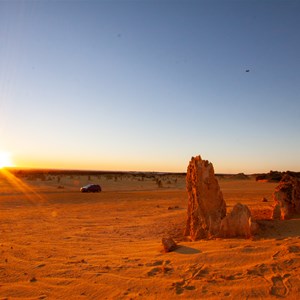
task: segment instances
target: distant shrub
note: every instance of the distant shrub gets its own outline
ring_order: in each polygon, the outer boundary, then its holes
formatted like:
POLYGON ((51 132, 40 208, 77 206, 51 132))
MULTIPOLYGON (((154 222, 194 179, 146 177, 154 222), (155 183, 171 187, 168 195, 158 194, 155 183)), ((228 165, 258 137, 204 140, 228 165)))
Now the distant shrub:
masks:
POLYGON ((262 180, 266 180, 272 182, 279 182, 285 173, 286 172, 272 171, 272 169, 269 173, 263 174, 258 174, 256 177, 256 181, 262 180))
POLYGON ((163 184, 161 180, 160 179, 156 179, 156 183, 158 187, 158 188, 162 188, 163 186, 163 184))

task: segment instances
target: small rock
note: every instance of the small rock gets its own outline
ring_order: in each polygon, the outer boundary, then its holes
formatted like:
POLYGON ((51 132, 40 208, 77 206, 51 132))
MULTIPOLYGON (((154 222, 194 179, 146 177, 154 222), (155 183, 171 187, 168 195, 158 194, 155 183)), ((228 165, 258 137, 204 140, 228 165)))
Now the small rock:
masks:
POLYGON ((268 202, 268 199, 264 197, 262 198, 262 202, 268 202))
POLYGON ((168 237, 164 237, 163 239, 162 237, 162 243, 164 252, 169 252, 173 251, 177 248, 177 244, 176 243, 172 238, 168 237))
POLYGON ((38 280, 34 277, 33 276, 30 280, 30 282, 36 282, 38 280))

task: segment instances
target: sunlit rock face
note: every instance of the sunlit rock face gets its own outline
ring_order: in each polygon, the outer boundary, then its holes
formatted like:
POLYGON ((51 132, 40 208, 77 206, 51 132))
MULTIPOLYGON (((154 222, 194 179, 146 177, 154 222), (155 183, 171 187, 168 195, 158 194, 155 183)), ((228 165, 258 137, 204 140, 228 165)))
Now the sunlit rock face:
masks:
POLYGON ((200 156, 192 157, 187 170, 186 182, 188 195, 188 215, 185 233, 186 236, 190 236, 191 240, 196 240, 210 237, 218 235, 220 228, 221 219, 226 216, 226 205, 216 177, 215 177, 213 165, 206 160, 202 160, 200 156))
POLYGON ((162 238, 163 251, 166 252, 170 252, 176 250, 177 246, 178 247, 175 241, 170 237, 166 237, 162 238))
POLYGON ((273 219, 279 219, 283 220, 291 218, 294 214, 300 214, 300 181, 296 178, 287 174, 283 176, 283 177, 276 188, 273 194, 274 205, 273 214, 273 219))
POLYGON ((253 234, 254 234, 257 229, 257 224, 251 221, 251 213, 248 207, 245 205, 239 203, 234 206, 232 212, 222 219, 220 227, 220 237, 227 238, 236 237, 240 237, 249 238, 253 234))

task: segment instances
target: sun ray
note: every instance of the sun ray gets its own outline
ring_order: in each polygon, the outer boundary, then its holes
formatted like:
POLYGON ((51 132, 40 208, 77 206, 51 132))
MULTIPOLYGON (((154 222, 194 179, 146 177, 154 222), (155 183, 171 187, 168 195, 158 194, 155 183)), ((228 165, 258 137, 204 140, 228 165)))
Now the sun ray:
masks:
POLYGON ((28 185, 18 178, 8 170, 4 168, 2 168, 1 170, 0 168, 0 173, 4 176, 9 183, 23 194, 28 200, 31 204, 38 205, 42 204, 46 202, 45 198, 43 197, 33 189, 30 187, 28 185))

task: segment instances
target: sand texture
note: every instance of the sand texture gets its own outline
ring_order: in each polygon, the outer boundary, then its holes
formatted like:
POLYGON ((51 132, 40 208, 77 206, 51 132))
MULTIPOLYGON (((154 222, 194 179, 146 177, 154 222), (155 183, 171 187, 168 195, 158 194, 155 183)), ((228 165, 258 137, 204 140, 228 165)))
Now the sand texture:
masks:
POLYGON ((11 175, 0 174, 0 299, 221 299, 298 299, 300 292, 300 219, 282 220, 269 220, 272 210, 272 194, 277 184, 257 182, 253 179, 243 180, 221 179, 219 183, 229 212, 237 202, 247 205, 260 225, 260 229, 257 235, 249 239, 215 239, 190 242, 183 237, 187 214, 187 193, 185 187, 185 177, 181 175, 171 175, 163 177, 144 177, 128 175, 112 176, 54 176, 47 178, 37 178, 26 176, 16 178, 11 175), (162 253, 161 239, 166 236, 171 236, 179 246, 174 252, 162 253), (90 182, 100 183, 104 192, 83 194, 79 192, 80 186, 90 182), (264 197, 270 201, 263 203, 264 197))

